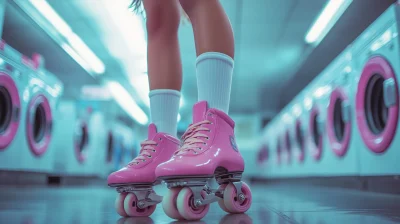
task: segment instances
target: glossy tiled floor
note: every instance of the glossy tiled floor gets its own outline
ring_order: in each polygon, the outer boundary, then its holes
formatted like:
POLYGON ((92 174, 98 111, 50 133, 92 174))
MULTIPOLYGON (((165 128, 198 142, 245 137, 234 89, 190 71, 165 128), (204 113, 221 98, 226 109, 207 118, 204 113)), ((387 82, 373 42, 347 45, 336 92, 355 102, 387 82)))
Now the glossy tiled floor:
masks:
MULTIPOLYGON (((254 199, 252 208, 246 214, 228 215, 215 204, 213 204, 207 216, 201 221, 193 223, 248 224, 252 223, 279 224, 289 223, 314 224, 343 224, 347 223, 356 224, 361 223, 365 224, 369 223, 374 224, 400 223, 400 197, 398 196, 359 192, 347 190, 300 186, 274 185, 270 186, 252 185, 254 199)), ((47 223, 61 224, 65 223, 78 224, 88 223, 92 224, 153 223, 159 224, 166 223, 187 223, 172 220, 164 214, 160 205, 150 218, 133 218, 123 219, 116 214, 113 207, 114 200, 116 193, 111 189, 99 186, 95 187, 15 187, 5 186, 0 188, 0 223, 36 224, 47 223)), ((163 194, 164 188, 160 186, 155 190, 163 194)))

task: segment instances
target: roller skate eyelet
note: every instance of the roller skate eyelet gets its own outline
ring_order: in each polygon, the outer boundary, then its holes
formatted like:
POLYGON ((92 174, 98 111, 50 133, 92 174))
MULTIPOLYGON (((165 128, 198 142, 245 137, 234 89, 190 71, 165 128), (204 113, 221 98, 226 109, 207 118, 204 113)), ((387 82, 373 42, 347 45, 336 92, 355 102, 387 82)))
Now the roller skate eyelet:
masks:
POLYGON ((152 158, 151 154, 149 157, 148 155, 148 158, 152 158))
POLYGON ((160 136, 159 140, 161 141, 162 139, 160 136))
POLYGON ((151 150, 154 152, 156 152, 156 150, 151 150))
POLYGON ((147 160, 144 159, 141 161, 145 162, 147 160))

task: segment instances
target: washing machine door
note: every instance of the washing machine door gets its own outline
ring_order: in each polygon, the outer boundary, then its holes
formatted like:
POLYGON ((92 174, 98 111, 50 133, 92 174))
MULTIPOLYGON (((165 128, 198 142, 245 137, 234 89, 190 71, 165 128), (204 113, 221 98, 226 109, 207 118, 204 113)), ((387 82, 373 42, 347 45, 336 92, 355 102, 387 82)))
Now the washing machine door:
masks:
POLYGON ((284 140, 285 144, 285 149, 286 161, 289 165, 291 163, 292 151, 292 145, 290 133, 290 130, 288 129, 285 134, 285 138, 284 136, 285 142, 284 140))
POLYGON ((0 72, 0 150, 5 150, 9 144, 13 141, 18 129, 20 120, 20 107, 21 109, 20 99, 17 87, 13 79, 8 74, 4 72, 0 72))
POLYGON ((297 158, 299 162, 303 162, 305 157, 305 149, 304 132, 300 119, 297 119, 296 123, 295 132, 295 137, 299 151, 299 153, 298 158, 297 158))
POLYGON ((314 160, 318 161, 321 159, 322 153, 323 143, 322 122, 320 118, 320 112, 318 108, 319 107, 314 106, 311 110, 310 114, 309 123, 309 129, 308 127, 309 132, 308 137, 309 135, 310 151, 310 152, 314 160))
POLYGON ((50 105, 47 97, 41 94, 38 94, 32 98, 28 106, 27 115, 27 124, 26 128, 27 132, 27 138, 30 150, 34 155, 38 156, 42 156, 47 150, 51 139, 52 127, 53 120, 50 105))
POLYGON ((280 137, 277 138, 276 149, 276 160, 278 165, 280 165, 282 162, 282 144, 280 138, 280 137))
POLYGON ((112 132, 110 130, 108 134, 107 147, 107 152, 106 161, 108 164, 112 163, 114 150, 114 136, 112 132))
POLYGON ((268 160, 269 154, 269 150, 268 145, 264 144, 263 144, 260 149, 258 153, 257 159, 258 159, 257 163, 261 165, 268 160))
POLYGON ((396 76, 389 62, 384 58, 380 56, 377 56, 370 59, 363 68, 358 85, 356 96, 357 125, 362 138, 367 147, 373 152, 377 153, 381 153, 387 150, 393 139, 398 125, 399 108, 398 85, 396 76))
POLYGON ((348 150, 350 140, 351 132, 350 110, 350 106, 348 98, 346 94, 342 88, 338 87, 333 90, 331 94, 328 108, 327 119, 327 133, 330 144, 333 151, 338 157, 343 157, 348 150))
POLYGON ((89 142, 89 131, 88 126, 86 122, 78 122, 76 126, 74 138, 74 145, 75 153, 77 160, 79 163, 83 163, 86 161, 87 157, 87 153, 89 142))

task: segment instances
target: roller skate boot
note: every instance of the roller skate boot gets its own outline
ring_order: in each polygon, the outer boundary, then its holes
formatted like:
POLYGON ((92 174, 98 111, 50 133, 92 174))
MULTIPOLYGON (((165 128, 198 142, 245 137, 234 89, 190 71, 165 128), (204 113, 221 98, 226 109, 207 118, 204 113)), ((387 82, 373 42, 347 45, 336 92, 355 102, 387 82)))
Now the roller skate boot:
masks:
POLYGON ((175 219, 198 220, 203 218, 207 213, 209 209, 210 203, 218 201, 220 207, 225 211, 229 213, 244 213, 250 208, 252 201, 251 191, 248 185, 241 180, 244 169, 244 161, 239 151, 235 141, 234 132, 234 122, 228 115, 221 111, 216 109, 208 108, 206 100, 193 105, 193 123, 189 127, 182 137, 180 148, 174 154, 171 159, 159 165, 156 170, 156 174, 157 178, 165 182, 169 190, 162 203, 165 213, 170 217, 175 219), (214 177, 219 185, 219 189, 212 189, 208 183, 214 177))
POLYGON ((159 164, 168 160, 179 147, 179 140, 174 137, 164 133, 157 133, 156 127, 154 124, 150 124, 148 128, 148 139, 141 143, 141 147, 140 154, 127 165, 123 168, 109 175, 108 180, 108 185, 111 187, 115 187, 119 194, 116 199, 115 203, 116 209, 118 214, 125 217, 130 216, 149 216, 154 212, 156 205, 162 201, 162 197, 156 194, 153 189, 153 186, 161 182, 156 179, 155 170, 159 164))

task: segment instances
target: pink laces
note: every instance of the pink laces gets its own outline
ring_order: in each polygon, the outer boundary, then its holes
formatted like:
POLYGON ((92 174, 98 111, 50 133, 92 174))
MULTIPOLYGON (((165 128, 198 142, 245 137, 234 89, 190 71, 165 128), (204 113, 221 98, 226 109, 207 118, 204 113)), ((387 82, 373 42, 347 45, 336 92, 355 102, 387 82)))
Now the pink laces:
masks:
POLYGON ((182 154, 186 152, 193 151, 196 155, 197 153, 196 149, 197 150, 202 150, 202 148, 198 146, 198 142, 199 143, 206 145, 205 141, 204 140, 209 138, 206 134, 200 133, 198 132, 203 131, 210 131, 210 129, 208 128, 203 127, 200 125, 207 124, 212 124, 212 122, 211 122, 207 120, 190 125, 186 132, 183 134, 182 139, 183 144, 182 145, 175 153, 176 154, 182 154))
POLYGON ((156 152, 155 148, 153 147, 158 145, 155 141, 151 140, 146 140, 141 143, 141 149, 139 155, 131 161, 128 165, 140 164, 138 163, 141 161, 145 162, 146 158, 151 158, 151 152, 156 152))

